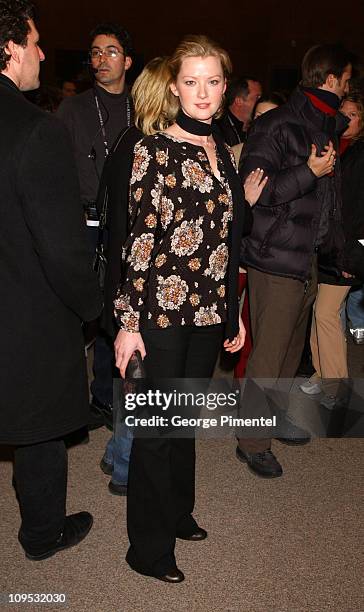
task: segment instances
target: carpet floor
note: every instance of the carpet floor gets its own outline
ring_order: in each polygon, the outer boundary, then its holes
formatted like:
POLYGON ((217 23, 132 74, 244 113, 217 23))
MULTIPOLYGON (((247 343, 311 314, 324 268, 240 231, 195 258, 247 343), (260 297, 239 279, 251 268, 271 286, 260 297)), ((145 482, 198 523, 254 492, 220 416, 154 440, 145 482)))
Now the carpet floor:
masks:
MULTIPOLYGON (((303 447, 288 447, 274 441, 273 449, 284 467, 284 477, 270 481, 255 478, 234 456, 234 440, 202 440, 198 441, 196 519, 209 533, 208 540, 199 543, 177 542, 176 555, 179 567, 185 572, 186 581, 178 585, 169 585, 136 574, 130 570, 124 559, 128 544, 126 528, 126 499, 110 495, 107 486, 109 478, 100 471, 99 464, 109 434, 104 428, 90 433, 90 443, 69 449, 68 513, 87 510, 94 514, 94 526, 86 540, 78 546, 42 562, 27 561, 17 540, 20 518, 14 491, 11 485, 12 466, 5 454, 0 457, 1 514, 0 529, 0 593, 65 593, 66 605, 15 604, 0 606, 4 610, 52 611, 68 609, 74 612, 357 612, 363 611, 363 556, 362 552, 363 522, 363 445, 360 439, 317 439, 303 447)), ((351 347, 352 374, 363 377, 363 347, 351 347)))

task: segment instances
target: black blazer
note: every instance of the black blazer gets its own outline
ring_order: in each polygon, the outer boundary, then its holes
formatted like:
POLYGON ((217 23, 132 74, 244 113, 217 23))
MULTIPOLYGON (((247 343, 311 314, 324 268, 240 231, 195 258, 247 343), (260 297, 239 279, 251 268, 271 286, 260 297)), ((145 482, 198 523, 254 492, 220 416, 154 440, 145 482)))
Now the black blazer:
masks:
POLYGON ((59 437, 83 426, 88 420, 88 389, 81 321, 97 318, 101 308, 101 300, 91 262, 84 219, 80 201, 77 176, 67 131, 60 121, 28 102, 10 79, 0 74, 0 219, 0 335, 1 339, 0 366, 1 405, 0 410, 0 444, 31 444, 59 437))

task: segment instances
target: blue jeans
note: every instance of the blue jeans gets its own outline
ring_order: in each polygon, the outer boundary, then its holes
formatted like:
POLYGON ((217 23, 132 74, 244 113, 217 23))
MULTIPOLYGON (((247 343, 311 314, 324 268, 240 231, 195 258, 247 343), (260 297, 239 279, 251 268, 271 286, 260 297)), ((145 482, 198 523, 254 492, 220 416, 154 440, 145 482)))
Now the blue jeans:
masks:
POLYGON ((357 329, 359 328, 364 329, 364 285, 358 288, 354 288, 350 292, 347 301, 347 315, 353 329, 357 329))
POLYGON ((114 422, 114 432, 107 444, 103 458, 104 461, 113 467, 112 475, 111 479, 114 484, 122 485, 126 485, 128 481, 129 463, 131 449, 133 438, 131 430, 122 422, 118 419, 116 425, 114 422))

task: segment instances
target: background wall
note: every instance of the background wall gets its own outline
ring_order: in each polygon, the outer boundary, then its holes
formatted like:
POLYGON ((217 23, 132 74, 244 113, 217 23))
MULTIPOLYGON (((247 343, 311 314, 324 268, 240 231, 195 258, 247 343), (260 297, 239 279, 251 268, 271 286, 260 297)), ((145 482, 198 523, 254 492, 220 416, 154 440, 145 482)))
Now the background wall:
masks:
POLYGON ((154 56, 170 53, 180 38, 187 33, 206 33, 220 42, 231 54, 235 72, 246 72, 255 74, 269 86, 274 69, 298 66, 307 47, 318 42, 333 42, 340 41, 357 54, 364 56, 363 28, 364 18, 364 0, 351 0, 346 5, 332 0, 240 0, 181 0, 177 2, 157 0, 144 0, 124 2, 117 0, 61 0, 36 0, 39 11, 38 23, 41 35, 41 44, 48 57, 42 68, 43 79, 50 81, 55 78, 56 54, 63 50, 87 50, 88 33, 98 22, 107 20, 118 21, 129 30, 133 38, 135 48, 146 62, 154 56))

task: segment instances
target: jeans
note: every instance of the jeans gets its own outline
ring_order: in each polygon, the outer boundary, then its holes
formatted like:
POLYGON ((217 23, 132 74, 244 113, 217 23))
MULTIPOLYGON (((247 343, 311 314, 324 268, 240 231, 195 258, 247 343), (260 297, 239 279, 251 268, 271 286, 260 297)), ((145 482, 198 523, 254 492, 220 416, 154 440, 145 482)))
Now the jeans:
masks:
POLYGON ((351 325, 354 330, 359 328, 364 329, 364 285, 358 288, 353 288, 350 292, 347 301, 347 315, 351 325))
POLYGON ((127 485, 128 481, 129 463, 131 449, 133 437, 132 432, 120 419, 117 419, 116 425, 114 421, 114 432, 107 444, 103 458, 105 462, 113 467, 112 475, 111 479, 114 484, 121 485, 127 485))

